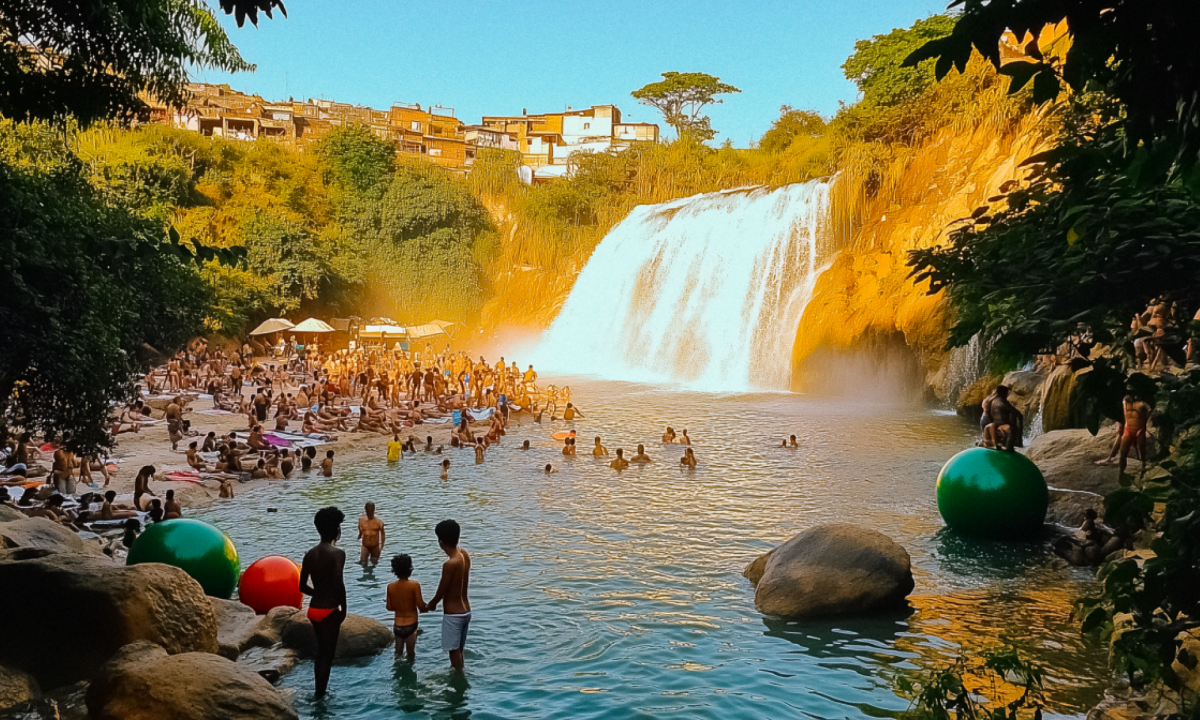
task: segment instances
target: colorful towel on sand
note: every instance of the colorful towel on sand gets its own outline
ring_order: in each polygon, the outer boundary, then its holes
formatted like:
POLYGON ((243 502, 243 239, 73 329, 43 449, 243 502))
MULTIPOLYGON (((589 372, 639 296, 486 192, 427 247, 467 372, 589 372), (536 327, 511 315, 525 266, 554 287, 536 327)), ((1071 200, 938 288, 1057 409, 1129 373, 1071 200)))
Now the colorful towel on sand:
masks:
POLYGON ((475 422, 489 420, 495 412, 495 408, 488 407, 476 410, 469 409, 465 411, 470 419, 475 422))
POLYGON ((193 470, 177 470, 164 473, 163 477, 164 481, 181 481, 192 482, 198 484, 204 483, 198 472, 193 470))
POLYGON ((210 409, 208 410, 203 410, 197 411, 198 414, 213 415, 228 415, 233 414, 231 411, 219 409, 210 409))

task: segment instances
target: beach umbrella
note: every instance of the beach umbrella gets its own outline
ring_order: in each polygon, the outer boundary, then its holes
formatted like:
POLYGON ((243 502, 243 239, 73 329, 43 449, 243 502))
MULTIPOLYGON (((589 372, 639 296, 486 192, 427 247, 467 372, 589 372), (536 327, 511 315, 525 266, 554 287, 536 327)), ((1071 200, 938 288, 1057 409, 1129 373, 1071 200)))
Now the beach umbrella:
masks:
POLYGON ((334 328, 328 324, 315 318, 308 318, 292 328, 293 332, 308 333, 318 333, 335 332, 334 328))
POLYGON ((251 336, 264 335, 284 331, 295 327, 292 323, 285 319, 279 318, 272 318, 265 321, 250 333, 251 336))

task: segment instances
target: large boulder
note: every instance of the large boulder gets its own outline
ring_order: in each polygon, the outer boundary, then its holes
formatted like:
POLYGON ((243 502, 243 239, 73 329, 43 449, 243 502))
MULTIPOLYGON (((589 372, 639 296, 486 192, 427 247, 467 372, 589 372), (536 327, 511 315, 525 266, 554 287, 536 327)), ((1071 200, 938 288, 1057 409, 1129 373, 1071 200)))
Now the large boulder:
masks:
POLYGON ((87 706, 91 720, 149 720, 161 718, 176 720, 211 720, 215 718, 237 718, 241 720, 281 720, 298 717, 280 692, 253 670, 214 654, 192 652, 170 655, 162 648, 148 642, 138 642, 122 648, 100 670, 87 690, 87 706))
POLYGON ((1010 388, 1009 398, 1013 405, 1024 415, 1026 424, 1030 424, 1040 408, 1042 396, 1042 386, 1045 376, 1039 372, 1028 370, 1008 372, 1003 378, 1002 384, 1010 388))
POLYGON ((216 619, 219 650, 219 654, 234 661, 242 651, 250 647, 250 638, 256 633, 261 618, 253 610, 240 602, 209 597, 216 619))
POLYGON ((827 524, 810 529, 792 538, 772 552, 756 587, 755 604, 761 612, 776 616, 805 618, 838 615, 862 615, 900 607, 914 587, 910 558, 905 549, 881 533, 848 524, 827 524))
POLYGON ((199 584, 181 570, 167 565, 152 563, 123 567, 100 555, 56 554, 0 564, 0 583, 10 607, 28 609, 47 621, 0 623, 0 662, 30 672, 44 688, 52 688, 87 678, 122 646, 143 639, 161 645, 171 654, 196 651, 214 653, 218 650, 216 621, 211 604, 199 584), (77 622, 70 618, 87 618, 77 622))
POLYGON ((12 506, 0 504, 0 523, 4 523, 26 519, 26 515, 12 506))
POLYGON ((770 558, 777 548, 761 555, 747 565, 743 572, 743 576, 750 580, 751 584, 756 586, 761 579, 765 571, 766 565, 770 558))
POLYGON ((1042 386, 1041 408, 1042 412, 1042 427, 1045 432, 1076 427, 1072 399, 1077 378, 1081 371, 1076 371, 1069 365, 1060 365, 1053 370, 1042 386))
POLYGON ((28 548, 43 549, 58 553, 91 553, 96 551, 97 546, 84 542, 75 532, 60 524, 44 517, 27 517, 22 515, 20 519, 9 521, 0 520, 0 548, 28 548))
MULTIPOLYGON (((375 619, 352 614, 347 616, 342 625, 334 658, 351 658, 375 655, 390 646, 394 641, 394 632, 375 619)), ((296 652, 303 657, 311 657, 315 655, 316 647, 316 638, 311 623, 301 611, 291 608, 293 612, 287 615, 281 613, 279 617, 281 621, 280 633, 283 646, 296 652)))
POLYGON ((40 697, 40 688, 36 680, 26 672, 15 668, 0 665, 0 711, 40 697))
POLYGON ((1058 430, 1041 434, 1030 443, 1025 453, 1041 470, 1050 490, 1050 502, 1046 521, 1077 528, 1082 523, 1087 509, 1093 509, 1102 514, 1103 496, 1119 487, 1118 470, 1114 465, 1095 465, 1096 461, 1105 459, 1109 454, 1116 432, 1116 425, 1103 429, 1097 436, 1092 436, 1087 429, 1058 430))

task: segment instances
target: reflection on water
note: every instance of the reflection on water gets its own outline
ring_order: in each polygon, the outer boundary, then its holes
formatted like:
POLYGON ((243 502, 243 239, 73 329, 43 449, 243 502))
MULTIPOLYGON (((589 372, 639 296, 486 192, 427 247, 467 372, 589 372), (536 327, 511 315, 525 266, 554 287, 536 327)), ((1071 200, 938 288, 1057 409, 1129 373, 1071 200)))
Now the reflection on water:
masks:
MULTIPOLYGON (((1079 716, 1098 699, 1104 652, 1083 642, 1069 619, 1070 601, 1084 591, 1089 574, 1064 567, 1041 543, 1016 545, 976 544, 943 532, 934 497, 934 480, 943 461, 970 442, 972 428, 957 418, 919 408, 857 404, 786 394, 712 396, 635 385, 567 380, 587 418, 578 422, 581 456, 566 459, 549 435, 567 426, 517 426, 481 467, 465 452, 453 452, 450 481, 439 481, 438 456, 420 454, 395 465, 372 461, 341 469, 332 482, 308 478, 282 483, 200 514, 229 531, 246 561, 275 552, 298 558, 315 540, 310 518, 318 507, 338 503, 350 517, 345 545, 353 545, 353 519, 365 501, 374 500, 389 532, 386 553, 409 552, 427 599, 433 592, 442 558, 431 528, 449 516, 464 525, 463 546, 473 553, 472 600, 475 615, 466 651, 467 677, 452 677, 440 647, 440 618, 425 618, 414 664, 386 654, 334 669, 331 697, 317 704, 311 697, 311 665, 303 664, 281 684, 295 690, 300 713, 312 718, 469 717, 700 717, 719 718, 892 716, 908 705, 891 691, 894 672, 930 666, 959 648, 1016 643, 1047 664, 1051 712, 1079 716), (806 527, 832 520, 864 524, 891 536, 911 552, 917 585, 910 615, 793 624, 763 617, 753 607, 753 590, 739 572, 752 558, 806 527), (656 462, 618 474, 589 454, 595 434, 613 451, 643 442, 656 462), (680 448, 656 442, 666 424, 688 428, 701 464, 693 473, 679 470, 680 448), (792 432, 800 438, 799 450, 772 447, 792 432), (562 469, 549 477, 538 471, 548 461, 562 469), (516 449, 527 438, 533 450, 516 449)), ((389 573, 352 566, 346 571, 351 611, 391 622, 382 602, 389 573)))

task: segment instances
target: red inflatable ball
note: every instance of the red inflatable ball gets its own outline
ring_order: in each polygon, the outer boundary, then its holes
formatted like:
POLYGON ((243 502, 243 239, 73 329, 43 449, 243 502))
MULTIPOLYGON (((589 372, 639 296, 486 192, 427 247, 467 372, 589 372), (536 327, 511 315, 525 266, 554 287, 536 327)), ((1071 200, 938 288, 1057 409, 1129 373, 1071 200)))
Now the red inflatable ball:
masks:
POLYGON ((302 607, 302 594, 299 588, 300 566, 287 557, 274 555, 264 557, 254 562, 242 575, 239 585, 239 600, 256 611, 257 615, 265 615, 273 608, 281 606, 302 607))

